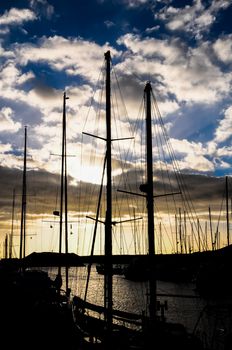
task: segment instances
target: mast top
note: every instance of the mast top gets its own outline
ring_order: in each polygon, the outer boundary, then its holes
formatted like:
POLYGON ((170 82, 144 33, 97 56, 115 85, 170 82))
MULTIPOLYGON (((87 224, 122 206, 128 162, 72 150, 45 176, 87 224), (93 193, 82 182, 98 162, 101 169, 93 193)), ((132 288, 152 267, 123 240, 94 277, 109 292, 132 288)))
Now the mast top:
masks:
POLYGON ((148 81, 145 86, 144 91, 144 92, 148 92, 153 90, 152 89, 150 81, 148 81))
POLYGON ((65 99, 69 99, 68 95, 67 97, 66 95, 66 91, 64 91, 63 95, 65 99))
POLYGON ((109 59, 111 59, 110 50, 108 50, 104 55, 106 60, 109 59))

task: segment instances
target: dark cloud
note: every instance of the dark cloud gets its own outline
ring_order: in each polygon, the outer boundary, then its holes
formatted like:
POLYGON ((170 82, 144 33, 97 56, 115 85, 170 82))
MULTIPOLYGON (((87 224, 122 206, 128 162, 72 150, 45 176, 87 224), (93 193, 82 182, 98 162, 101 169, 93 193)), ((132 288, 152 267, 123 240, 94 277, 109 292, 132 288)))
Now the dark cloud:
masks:
MULTIPOLYGON (((225 178, 191 174, 183 174, 180 179, 182 195, 178 194, 155 198, 155 218, 159 218, 163 217, 164 222, 169 214, 173 217, 178 211, 180 207, 183 214, 185 210, 190 219, 199 217, 202 223, 209 219, 208 214, 208 208, 211 207, 212 215, 212 219, 216 223, 221 215, 222 220, 225 221, 225 215, 221 212, 223 199, 225 201, 225 178)), ((53 211, 59 210, 60 186, 60 175, 42 171, 33 171, 29 170, 27 173, 27 203, 28 223, 40 218, 42 220, 54 220, 53 211)), ((144 182, 144 173, 128 167, 124 174, 114 177, 113 196, 113 219, 117 221, 120 218, 124 219, 133 218, 134 214, 138 217, 146 218, 146 205, 145 198, 117 191, 122 190, 140 194, 142 193, 139 189, 140 184, 144 182)), ((15 217, 20 221, 21 205, 22 171, 14 169, 0 167, 1 188, 0 207, 1 226, 0 230, 2 239, 11 228, 13 187, 16 191, 15 217)), ((72 185, 73 178, 69 177, 68 192, 68 200, 69 218, 77 220, 80 218, 85 218, 86 214, 96 218, 97 205, 100 189, 100 185, 88 183, 83 181, 79 182, 77 186, 72 185)), ((172 172, 168 176, 163 173, 155 171, 154 192, 154 196, 178 192, 180 190, 176 182, 176 175, 172 172)), ((106 208, 105 204, 101 205, 100 216, 104 221, 106 208)), ((105 202, 106 189, 104 185, 103 190, 102 201, 105 202)), ((229 177, 229 198, 231 198, 232 192, 229 177)))
MULTIPOLYGON (((155 199, 155 204, 160 211, 167 213, 167 201, 168 203, 168 210, 174 213, 176 209, 181 208, 184 210, 192 210, 200 216, 204 213, 208 211, 209 206, 214 210, 219 213, 223 199, 225 199, 225 177, 218 177, 196 174, 185 174, 167 173, 159 171, 155 171, 154 174, 155 178, 154 183, 154 196, 158 196, 155 199), (177 193, 182 192, 179 194, 164 196, 162 195, 177 193)), ((121 176, 118 177, 118 183, 121 184, 121 189, 141 194, 139 187, 144 177, 142 172, 138 173, 137 171, 132 170, 127 173, 126 182, 122 180, 121 176)), ((229 199, 232 195, 232 187, 229 185, 229 199)))
POLYGON ((41 97, 46 100, 47 99, 51 99, 55 98, 55 99, 59 98, 60 100, 60 91, 58 91, 52 87, 48 86, 45 81, 44 81, 40 79, 33 79, 34 90, 35 94, 39 95, 41 97))

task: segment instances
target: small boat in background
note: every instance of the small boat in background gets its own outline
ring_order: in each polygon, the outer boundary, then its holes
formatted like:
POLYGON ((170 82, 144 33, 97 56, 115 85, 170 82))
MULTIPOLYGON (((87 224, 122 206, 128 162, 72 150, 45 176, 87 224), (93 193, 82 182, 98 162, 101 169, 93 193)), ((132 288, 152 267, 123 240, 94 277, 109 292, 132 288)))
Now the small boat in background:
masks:
MULTIPOLYGON (((123 275, 124 273, 124 267, 120 265, 116 264, 118 265, 113 265, 112 268, 112 274, 115 275, 123 275)), ((96 267, 96 271, 100 274, 105 275, 105 269, 104 264, 97 264, 96 267)))

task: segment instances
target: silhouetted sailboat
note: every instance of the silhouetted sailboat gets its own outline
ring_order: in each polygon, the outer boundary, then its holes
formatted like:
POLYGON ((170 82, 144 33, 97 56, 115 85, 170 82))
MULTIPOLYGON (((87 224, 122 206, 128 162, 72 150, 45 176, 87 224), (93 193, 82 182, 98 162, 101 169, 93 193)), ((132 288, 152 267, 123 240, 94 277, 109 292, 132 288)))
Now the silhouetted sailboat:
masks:
MULTIPOLYGON (((113 287, 112 268, 113 264, 112 255, 112 226, 114 223, 112 216, 112 167, 111 144, 113 140, 111 134, 111 60, 110 51, 105 52, 106 75, 105 80, 106 85, 105 89, 106 99, 106 139, 106 173, 107 177, 106 182, 106 214, 104 223, 105 229, 104 276, 104 306, 97 305, 89 302, 77 296, 73 297, 73 315, 76 326, 80 333, 81 338, 80 349, 90 348, 119 349, 166 349, 171 348, 200 350, 201 346, 198 339, 188 333, 183 325, 175 323, 165 322, 163 318, 157 316, 157 297, 155 269, 154 211, 153 194, 153 170, 151 108, 151 95, 152 91, 151 84, 147 83, 144 90, 145 95, 146 117, 146 150, 147 155, 146 162, 147 166, 146 183, 140 186, 141 194, 146 199, 148 220, 148 255, 147 257, 149 269, 148 315, 139 314, 117 310, 113 309, 113 287), (103 314, 103 319, 99 316, 103 314)), ((99 220, 97 214, 96 219, 96 224, 99 220)))

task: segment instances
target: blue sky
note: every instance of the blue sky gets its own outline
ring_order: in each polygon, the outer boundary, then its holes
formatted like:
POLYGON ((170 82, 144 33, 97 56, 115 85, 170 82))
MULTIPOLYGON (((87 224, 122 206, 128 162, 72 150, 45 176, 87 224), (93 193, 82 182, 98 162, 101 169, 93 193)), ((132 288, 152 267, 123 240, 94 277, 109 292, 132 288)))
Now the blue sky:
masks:
MULTIPOLYGON (((209 172, 217 175, 230 174, 231 148, 231 50, 231 29, 229 24, 232 8, 230 0, 204 1, 147 1, 143 0, 87 1, 58 1, 32 0, 30 1, 3 1, 0 6, 1 80, 2 95, 0 99, 1 137, 3 152, 13 133, 16 139, 22 125, 31 123, 33 127, 39 126, 46 128, 46 122, 42 125, 41 120, 45 121, 44 115, 57 109, 51 100, 56 101, 57 95, 65 89, 78 90, 84 85, 90 94, 101 63, 104 51, 109 47, 120 73, 127 71, 127 78, 131 77, 131 85, 136 84, 135 79, 142 83, 151 80, 155 94, 160 104, 161 113, 169 122, 169 136, 174 139, 174 149, 176 140, 188 140, 189 152, 197 151, 202 163, 188 164, 186 152, 186 168, 209 172), (39 101, 44 95, 45 101, 43 108, 39 101), (33 110, 34 120, 30 119, 33 110)), ((130 94, 130 106, 136 97, 130 94)), ((39 146, 34 136, 35 145, 39 146)))
MULTIPOLYGON (((30 160, 28 164, 39 172, 58 173, 55 161, 50 161, 50 152, 59 153, 58 141, 63 90, 67 90, 70 97, 68 108, 70 128, 69 141, 73 152, 78 153, 76 129, 81 131, 82 125, 79 115, 85 116, 103 60, 104 52, 110 49, 117 74, 125 85, 125 102, 129 115, 132 119, 136 112, 146 81, 150 80, 181 169, 192 174, 218 176, 231 175, 232 148, 231 144, 232 118, 231 86, 232 78, 232 35, 231 30, 232 0, 191 1, 163 0, 92 0, 88 1, 26 0, 9 0, 0 2, 0 157, 2 178, 7 171, 21 169, 22 163, 23 131, 24 125, 28 125, 30 160)), ((71 176, 75 177, 75 168, 71 166, 71 176)), ((12 186, 9 177, 8 196, 12 186)))

